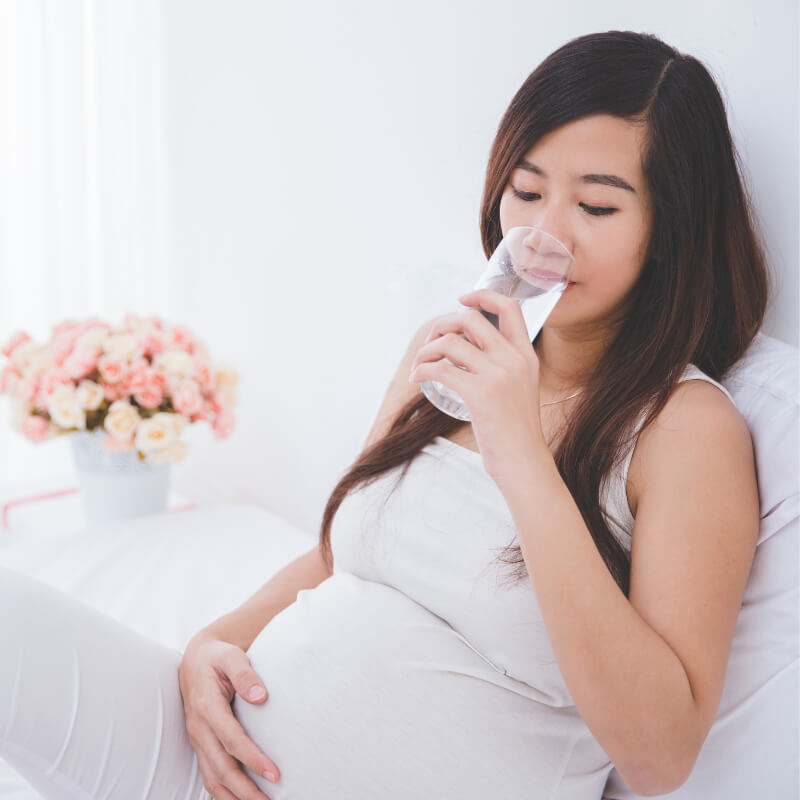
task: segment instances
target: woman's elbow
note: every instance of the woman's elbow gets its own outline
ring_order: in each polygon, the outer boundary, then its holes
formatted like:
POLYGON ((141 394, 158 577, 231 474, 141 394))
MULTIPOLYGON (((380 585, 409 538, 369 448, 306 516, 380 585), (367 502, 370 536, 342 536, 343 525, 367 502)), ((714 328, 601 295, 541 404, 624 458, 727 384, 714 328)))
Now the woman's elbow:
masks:
POLYGON ((624 770, 618 768, 629 789, 635 794, 647 797, 665 795, 675 791, 687 781, 693 769, 696 758, 677 758, 661 757, 655 762, 641 763, 631 766, 624 770))

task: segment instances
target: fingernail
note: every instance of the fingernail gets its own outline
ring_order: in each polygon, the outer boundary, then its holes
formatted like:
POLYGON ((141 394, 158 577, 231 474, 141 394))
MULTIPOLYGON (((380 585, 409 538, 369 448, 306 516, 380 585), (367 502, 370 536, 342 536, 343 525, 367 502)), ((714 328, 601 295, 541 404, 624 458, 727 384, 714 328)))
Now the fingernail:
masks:
POLYGON ((273 783, 277 782, 276 781, 276 777, 275 774, 268 770, 266 770, 262 773, 263 777, 273 783))
POLYGON ((248 690, 247 697, 248 699, 253 701, 261 699, 265 693, 264 689, 258 685, 254 685, 248 690))

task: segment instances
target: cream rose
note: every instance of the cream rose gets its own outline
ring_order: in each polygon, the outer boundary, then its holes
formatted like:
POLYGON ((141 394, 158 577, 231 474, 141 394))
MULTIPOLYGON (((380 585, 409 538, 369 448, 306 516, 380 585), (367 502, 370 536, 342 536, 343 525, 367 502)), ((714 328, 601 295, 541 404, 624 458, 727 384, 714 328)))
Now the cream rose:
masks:
POLYGON ((70 428, 85 429, 86 425, 85 412, 74 388, 70 386, 61 385, 56 387, 47 400, 47 410, 53 422, 61 428, 70 428))
POLYGON ((171 378, 182 379, 193 378, 195 374, 195 363, 194 358, 187 353, 179 350, 170 349, 158 354, 155 358, 155 364, 162 367, 168 373, 171 378))
POLYGON ((184 429, 187 422, 186 418, 179 413, 163 412, 158 412, 153 417, 153 419, 158 418, 171 425, 174 429, 176 438, 180 436, 184 429))
POLYGON ((143 420, 139 425, 136 435, 136 448, 146 455, 170 445, 177 439, 175 424, 170 419, 173 415, 161 412, 156 414, 151 418, 143 420))
POLYGON ((104 427, 107 432, 115 438, 122 442, 128 441, 133 435, 140 423, 140 418, 136 408, 124 400, 117 400, 110 405, 108 412, 104 420, 104 427))
POLYGON ((45 350, 41 345, 32 340, 27 340, 18 345, 12 352, 10 357, 12 362, 17 366, 20 371, 26 371, 30 366, 33 359, 41 354, 45 350))
POLYGON ((129 334, 125 333, 117 333, 109 336, 104 340, 103 347, 105 354, 114 359, 119 359, 125 361, 133 361, 140 356, 140 349, 135 338, 129 334))
POLYGON ((230 387, 231 388, 237 386, 239 379, 239 372, 233 367, 224 365, 217 368, 216 374, 215 385, 216 388, 230 387))
POLYGON ((147 457, 147 461, 155 465, 172 464, 179 462, 185 458, 188 448, 186 443, 179 441, 173 441, 172 443, 160 449, 148 453, 147 457))
POLYGON ((216 397, 226 405, 231 406, 236 405, 238 401, 238 395, 236 387, 232 386, 223 386, 216 390, 216 397))
POLYGON ((41 376, 53 366, 54 360, 52 354, 45 349, 33 354, 29 362, 29 369, 35 374, 41 376))
POLYGON ((85 410, 96 410, 102 403, 104 399, 104 393, 102 387, 90 380, 85 380, 81 382, 76 391, 79 400, 85 410))
POLYGON ((84 332, 76 339, 74 348, 76 351, 85 349, 94 350, 103 350, 105 341, 109 334, 108 328, 94 327, 84 332))

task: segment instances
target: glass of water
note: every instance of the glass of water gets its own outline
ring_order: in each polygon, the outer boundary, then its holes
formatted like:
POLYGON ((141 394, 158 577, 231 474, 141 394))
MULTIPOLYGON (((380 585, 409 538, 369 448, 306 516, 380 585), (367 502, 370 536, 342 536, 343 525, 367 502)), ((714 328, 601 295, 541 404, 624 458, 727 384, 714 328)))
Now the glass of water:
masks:
MULTIPOLYGON (((489 289, 516 299, 520 304, 531 343, 536 338, 544 323, 570 282, 575 259, 566 246, 554 236, 538 227, 518 226, 508 231, 493 253, 473 290, 489 289)), ((471 416, 462 399, 456 392, 437 381, 423 381, 420 388, 426 397, 440 410, 460 420, 471 421, 471 416)), ((479 309, 497 328, 499 324, 497 315, 479 309)))

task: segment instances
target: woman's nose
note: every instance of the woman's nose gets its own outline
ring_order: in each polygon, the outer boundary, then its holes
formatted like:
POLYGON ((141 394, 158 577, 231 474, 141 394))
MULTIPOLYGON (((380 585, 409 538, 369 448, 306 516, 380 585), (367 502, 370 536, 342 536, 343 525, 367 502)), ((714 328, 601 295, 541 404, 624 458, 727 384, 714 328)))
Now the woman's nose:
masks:
POLYGON ((532 219, 529 223, 531 226, 539 228, 554 237, 572 253, 574 252, 573 247, 573 239, 565 210, 557 207, 555 204, 551 204, 536 210, 539 212, 534 214, 532 219))

